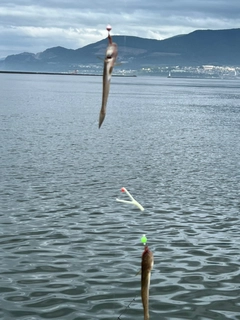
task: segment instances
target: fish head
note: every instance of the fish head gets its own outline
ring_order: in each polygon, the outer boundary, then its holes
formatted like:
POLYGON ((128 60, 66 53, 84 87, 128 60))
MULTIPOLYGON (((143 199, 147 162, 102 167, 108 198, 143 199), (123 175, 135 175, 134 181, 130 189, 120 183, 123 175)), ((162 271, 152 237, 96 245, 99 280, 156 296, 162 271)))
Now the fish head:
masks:
POLYGON ((113 69, 117 56, 117 45, 115 43, 111 43, 113 44, 108 45, 106 52, 105 58, 104 62, 106 66, 106 79, 109 83, 110 82, 113 69))
POLYGON ((118 50, 117 49, 117 44, 115 43, 113 43, 109 45, 108 46, 106 50, 105 59, 106 62, 112 62, 113 66, 117 57, 118 50))
POLYGON ((146 245, 142 254, 142 266, 146 266, 144 267, 146 268, 150 271, 151 271, 153 267, 154 261, 153 253, 150 250, 147 245, 146 245))

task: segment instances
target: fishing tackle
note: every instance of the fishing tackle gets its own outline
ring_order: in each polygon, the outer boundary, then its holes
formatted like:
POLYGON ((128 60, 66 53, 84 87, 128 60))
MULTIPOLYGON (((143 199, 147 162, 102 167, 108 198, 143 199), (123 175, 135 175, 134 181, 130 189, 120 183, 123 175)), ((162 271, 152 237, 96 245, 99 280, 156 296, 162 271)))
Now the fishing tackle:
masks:
POLYGON ((121 320, 121 317, 130 306, 131 305, 134 300, 135 302, 135 300, 137 296, 135 296, 125 308, 122 313, 121 313, 117 319, 117 320, 121 320))
POLYGON ((140 203, 136 201, 133 197, 128 191, 127 189, 123 187, 121 190, 122 192, 126 192, 126 193, 129 197, 132 200, 130 201, 123 200, 116 198, 116 201, 128 204, 132 204, 139 208, 142 211, 144 211, 144 209, 140 203))

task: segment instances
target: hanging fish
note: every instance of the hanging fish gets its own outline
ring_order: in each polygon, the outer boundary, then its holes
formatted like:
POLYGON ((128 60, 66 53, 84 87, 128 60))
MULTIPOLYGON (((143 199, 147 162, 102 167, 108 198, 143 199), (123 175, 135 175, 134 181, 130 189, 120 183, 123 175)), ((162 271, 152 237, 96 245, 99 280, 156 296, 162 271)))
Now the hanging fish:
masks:
POLYGON ((146 244, 144 251, 142 255, 141 272, 141 295, 144 313, 144 320, 149 320, 149 293, 150 283, 151 271, 153 267, 154 261, 153 253, 149 250, 148 246, 146 244))
POLYGON ((111 29, 112 29, 110 25, 109 24, 106 28, 108 32, 108 37, 109 43, 106 50, 104 62, 103 77, 103 81, 102 102, 102 106, 100 111, 99 122, 99 128, 100 128, 104 120, 106 113, 107 100, 108 98, 110 86, 111 77, 114 65, 115 65, 116 60, 118 52, 117 44, 112 42, 112 39, 110 33, 111 29))

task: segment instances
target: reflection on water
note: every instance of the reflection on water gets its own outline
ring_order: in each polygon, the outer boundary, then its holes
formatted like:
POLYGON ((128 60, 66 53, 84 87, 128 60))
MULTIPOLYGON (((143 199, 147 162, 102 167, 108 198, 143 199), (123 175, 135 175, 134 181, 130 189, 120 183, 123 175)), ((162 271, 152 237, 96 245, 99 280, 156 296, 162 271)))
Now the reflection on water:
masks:
POLYGON ((239 241, 239 191, 240 137, 239 81, 144 78, 113 78, 109 99, 107 115, 102 128, 98 130, 98 117, 101 99, 101 78, 24 75, 5 75, 1 74, 1 127, 0 197, 1 211, 0 247, 2 258, 0 264, 1 280, 0 317, 4 319, 58 319, 77 320, 116 319, 124 311, 120 319, 143 319, 140 295, 140 276, 135 276, 139 270, 143 248, 140 241, 143 232, 147 234, 150 248, 154 253, 155 260, 150 289, 150 319, 239 319, 240 302, 239 241), (124 185, 145 208, 143 213, 134 207, 115 202, 124 185))

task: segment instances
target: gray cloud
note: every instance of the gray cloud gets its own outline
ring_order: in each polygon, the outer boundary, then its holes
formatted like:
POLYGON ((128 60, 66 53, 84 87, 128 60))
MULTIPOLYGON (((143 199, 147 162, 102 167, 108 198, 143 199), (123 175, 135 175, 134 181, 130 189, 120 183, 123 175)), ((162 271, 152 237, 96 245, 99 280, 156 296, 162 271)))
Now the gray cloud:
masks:
POLYGON ((69 48, 78 48, 106 37, 105 26, 109 23, 113 26, 112 34, 132 35, 149 38, 163 39, 179 34, 188 33, 197 29, 224 29, 240 27, 240 0, 203 0, 199 1, 185 0, 116 0, 112 3, 99 0, 84 1, 78 0, 1 0, 0 7, 0 57, 25 51, 34 52, 42 51, 49 47, 60 45, 69 48))

